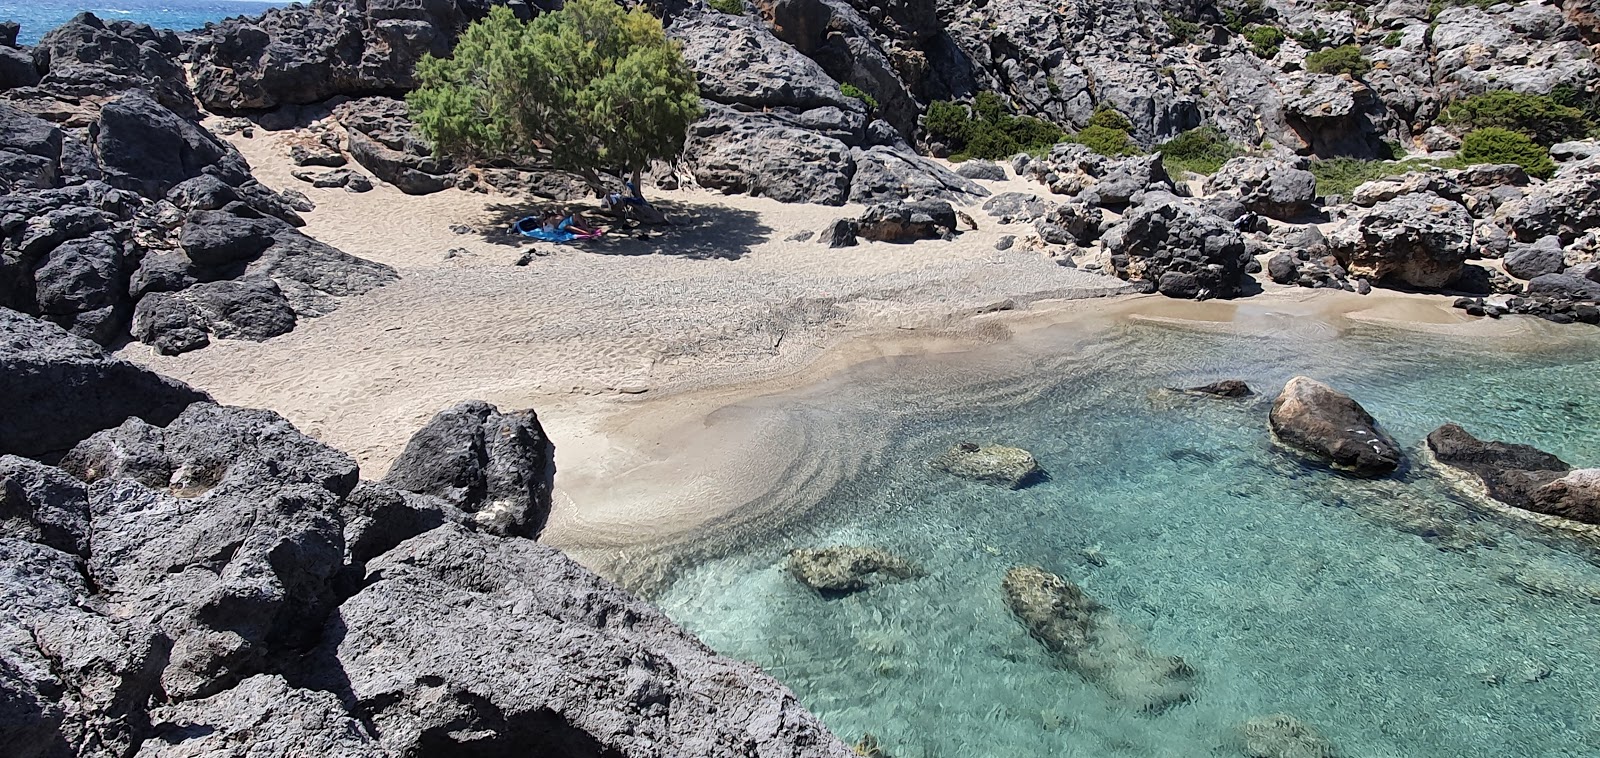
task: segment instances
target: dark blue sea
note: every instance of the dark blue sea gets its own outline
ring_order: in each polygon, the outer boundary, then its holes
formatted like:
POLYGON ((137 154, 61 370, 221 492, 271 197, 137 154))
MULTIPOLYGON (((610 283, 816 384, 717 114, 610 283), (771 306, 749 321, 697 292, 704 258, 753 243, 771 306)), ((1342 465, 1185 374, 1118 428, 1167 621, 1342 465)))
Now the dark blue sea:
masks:
POLYGON ((114 0, 83 2, 51 0, 35 0, 28 2, 0 1, 0 20, 11 20, 21 23, 19 43, 32 45, 44 34, 82 11, 90 11, 106 21, 130 20, 179 31, 201 28, 207 22, 242 15, 257 15, 270 7, 289 3, 266 0, 114 0))

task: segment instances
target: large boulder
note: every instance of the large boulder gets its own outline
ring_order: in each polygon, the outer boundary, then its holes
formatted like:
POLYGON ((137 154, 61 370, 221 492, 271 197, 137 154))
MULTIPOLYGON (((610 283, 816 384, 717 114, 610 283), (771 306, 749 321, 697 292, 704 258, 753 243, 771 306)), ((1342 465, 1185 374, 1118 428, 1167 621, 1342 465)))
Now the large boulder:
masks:
POLYGON ((80 103, 92 103, 133 89, 149 93, 163 106, 188 117, 197 114, 181 61, 185 51, 184 45, 175 32, 130 21, 104 21, 86 11, 43 35, 32 53, 41 75, 37 88, 66 103, 67 112, 80 103))
POLYGON ((1531 508, 1535 491, 1566 474, 1572 467, 1558 457, 1528 445, 1478 439, 1457 424, 1448 423, 1431 432, 1427 438, 1427 444, 1435 459, 1443 464, 1464 471, 1480 480, 1492 498, 1520 508, 1531 508))
POLYGON ((475 525, 494 533, 535 537, 543 527, 551 508, 552 483, 555 472, 553 446, 532 410, 506 413, 483 401, 467 401, 439 413, 413 436, 386 476, 383 482, 399 490, 438 497, 471 515, 475 525))
POLYGON ((250 180, 249 167, 235 149, 204 129, 178 115, 137 89, 109 103, 101 110, 94 146, 106 182, 117 187, 134 191, 150 198, 162 198, 176 185, 205 172, 236 186, 250 180))
POLYGON ((834 546, 820 549, 797 549, 790 552, 786 563, 788 571, 797 581, 819 592, 825 597, 837 597, 866 589, 880 583, 911 579, 921 575, 922 571, 908 560, 880 548, 857 546, 834 546))
POLYGON ((1106 231, 1102 238, 1116 275, 1125 280, 1146 282, 1168 296, 1193 299, 1230 298, 1240 294, 1240 285, 1251 259, 1241 235, 1231 223, 1192 204, 1171 196, 1151 199, 1129 210, 1118 224, 1106 231))
POLYGON ((162 377, 132 363, 107 356, 98 345, 64 332, 61 327, 0 307, 0 452, 31 456, 63 452, 95 432, 117 426, 132 416, 160 425, 169 422, 191 403, 207 399, 206 395, 179 382, 162 377))
POLYGON ((47 188, 56 186, 61 178, 61 158, 63 146, 63 136, 61 130, 51 123, 0 102, 0 190, 8 193, 14 188, 47 188))
POLYGON ((143 742, 135 758, 264 758, 268 756, 327 756, 331 758, 388 758, 390 754, 380 748, 367 726, 346 711, 333 692, 295 688, 278 675, 257 675, 244 680, 238 686, 207 698, 165 705, 151 710, 152 735, 143 742))
POLYGON ((13 538, 46 546, 85 560, 89 555, 90 535, 88 499, 83 483, 55 467, 44 465, 30 459, 9 455, 0 455, 0 537, 13 538))
POLYGON ((779 201, 842 205, 849 199, 855 167, 849 147, 838 139, 791 125, 763 114, 747 114, 713 105, 705 117, 691 125, 683 159, 700 186, 710 189, 768 197, 779 201))
POLYGON ((202 403, 192 405, 163 429, 134 419, 82 442, 62 461, 62 467, 88 483, 93 545, 87 569, 114 617, 142 621, 158 628, 172 644, 172 653, 161 674, 162 687, 172 699, 207 697, 252 674, 279 670, 288 657, 318 642, 320 625, 338 601, 333 585, 344 560, 338 502, 356 486, 358 470, 351 458, 306 437, 275 413, 202 403))
POLYGON ((1023 449, 999 445, 980 445, 968 442, 959 444, 932 460, 930 464, 933 468, 958 477, 1014 489, 1025 487, 1044 477, 1045 473, 1032 454, 1023 449))
POLYGON ((259 16, 239 16, 208 25, 189 39, 194 95, 208 111, 220 113, 266 109, 282 105, 316 103, 334 96, 399 95, 415 87, 414 66, 425 54, 447 57, 458 33, 472 20, 486 14, 489 3, 476 0, 322 0, 310 4, 268 9, 259 16))
POLYGON ((684 55, 696 75, 702 97, 717 103, 749 105, 759 108, 786 107, 808 109, 830 106, 842 109, 864 109, 860 102, 841 93, 839 84, 827 75, 819 64, 794 47, 779 40, 757 15, 737 16, 709 10, 679 14, 668 28, 668 35, 682 42, 684 55))
POLYGON ((134 314, 132 328, 134 337, 153 346, 162 354, 175 355, 208 345, 212 337, 260 342, 291 331, 296 323, 296 312, 274 282, 261 276, 201 283, 176 292, 152 292, 140 300, 134 314))
POLYGON ((858 220, 856 233, 863 238, 876 241, 909 242, 918 240, 947 238, 955 232, 956 215, 949 203, 938 201, 908 203, 900 202, 870 206, 858 220))
POLYGON ((1555 175, 1544 184, 1529 188, 1523 197, 1506 202, 1496 210, 1496 218, 1519 240, 1530 243, 1551 235, 1558 236, 1564 243, 1568 243, 1590 230, 1600 228, 1600 156, 1562 165, 1555 175))
POLYGON ((1400 196, 1354 212, 1326 234, 1329 250, 1352 275, 1365 277, 1375 282, 1386 282, 1427 289, 1444 287, 1457 277, 1472 248, 1474 229, 1471 215, 1461 204, 1429 193, 1414 193, 1400 196))
POLYGON ((1506 272, 1520 279, 1529 280, 1542 275, 1560 273, 1564 267, 1563 253, 1559 238, 1551 235, 1531 244, 1513 244, 1502 258, 1506 272))
POLYGON ((633 598, 551 548, 525 539, 505 539, 448 525, 409 540, 368 564, 367 584, 328 621, 321 671, 377 731, 380 745, 391 755, 527 753, 541 755, 771 755, 846 758, 853 754, 797 703, 790 691, 755 667, 718 656, 648 603, 633 598))
POLYGON ((1208 194, 1220 194, 1237 198, 1249 211, 1273 218, 1287 220, 1303 216, 1313 209, 1316 196, 1316 177, 1302 167, 1285 161, 1262 157, 1237 157, 1227 161, 1205 182, 1205 189, 1208 194))
POLYGON ((1384 475, 1398 468, 1403 460, 1403 453, 1391 438, 1380 430, 1372 417, 1357 401, 1325 384, 1303 376, 1290 379, 1273 404, 1270 416, 1270 426, 1277 439, 1295 449, 1309 454, 1340 470, 1363 476, 1384 475))
POLYGON ((334 116, 347 131, 351 156, 378 179, 392 184, 407 194, 418 195, 437 192, 455 184, 454 164, 449 159, 436 156, 431 146, 416 131, 408 116, 407 107, 403 101, 386 97, 371 97, 342 103, 334 108, 334 116))
POLYGON ((851 178, 849 202, 865 204, 888 203, 900 201, 946 201, 962 203, 971 202, 988 195, 988 190, 932 161, 901 147, 874 146, 867 148, 856 148, 850 151, 854 172, 851 178))
POLYGON ((1102 689, 1107 695, 1120 704, 1140 712, 1157 713, 1192 699, 1194 670, 1179 657, 1156 654, 1143 643, 1136 629, 1124 622, 1072 582, 1033 566, 1009 569, 1001 583, 1006 605, 1032 636, 1068 668, 1102 689))

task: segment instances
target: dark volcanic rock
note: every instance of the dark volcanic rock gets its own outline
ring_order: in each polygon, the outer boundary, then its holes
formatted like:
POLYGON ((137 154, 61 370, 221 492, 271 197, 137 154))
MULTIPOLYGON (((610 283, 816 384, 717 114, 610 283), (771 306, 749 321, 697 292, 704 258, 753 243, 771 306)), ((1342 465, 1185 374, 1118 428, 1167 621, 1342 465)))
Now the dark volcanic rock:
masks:
POLYGON ((341 606, 327 628, 329 664, 320 668, 338 673, 347 692, 378 733, 380 744, 394 756, 431 752, 484 755, 523 750, 530 754, 586 756, 673 753, 688 755, 773 755, 846 758, 852 753, 800 707, 788 690, 753 666, 722 659, 647 603, 633 598, 547 546, 445 526, 405 542, 368 565, 368 585, 341 606))
POLYGON ((1534 491, 1559 478, 1571 469, 1570 465, 1555 456, 1528 445, 1478 439, 1454 423, 1443 425, 1428 435, 1427 443, 1438 462, 1471 473, 1482 482, 1491 497, 1519 508, 1530 508, 1534 491))
POLYGON ((1033 566, 1009 569, 1001 585, 1007 606, 1033 637, 1066 666, 1094 684, 1116 700, 1141 712, 1159 712, 1193 698, 1193 670, 1179 657, 1156 655, 1138 639, 1136 632, 1072 582, 1033 566))
POLYGON ((1182 391, 1190 394, 1229 398, 1240 398, 1255 395, 1253 391, 1244 381, 1235 379, 1226 379, 1209 384, 1188 388, 1182 391))
POLYGON ((1533 492, 1529 509, 1539 512, 1591 524, 1600 524, 1600 469, 1577 469, 1533 492))
POLYGON ((1278 219, 1292 219, 1304 215, 1314 208, 1316 179, 1309 171, 1289 163, 1268 158, 1238 157, 1228 161, 1206 181, 1205 187, 1207 194, 1221 194, 1236 197, 1249 211, 1278 219))
POLYGON ((120 359, 107 357, 98 345, 70 335, 54 325, 0 307, 0 449, 0 453, 36 456, 65 450, 97 431, 117 426, 130 416, 164 424, 177 416, 188 404, 208 398, 201 392, 120 359))
POLYGON ((1271 428, 1280 441, 1329 463, 1335 468, 1364 476, 1385 475, 1397 468, 1404 458, 1401 450, 1389 437, 1378 429, 1375 421, 1356 400, 1315 380, 1303 376, 1291 378, 1275 401, 1270 416, 1271 428))
POLYGON ((398 489, 438 497, 472 515, 474 524, 493 533, 535 536, 542 529, 550 509, 554 473, 554 449, 532 410, 504 413, 483 401, 467 401, 437 414, 425 427, 415 434, 392 465, 383 482, 398 489))
POLYGON ((59 469, 16 456, 0 455, 0 537, 18 539, 43 545, 80 558, 89 557, 90 541, 89 514, 87 496, 83 484, 59 469))
POLYGON ((1520 279, 1529 280, 1541 275, 1560 273, 1564 267, 1562 251, 1559 238, 1550 235, 1534 243, 1513 245, 1503 258, 1503 262, 1506 272, 1520 279))
POLYGON ((220 338, 261 341, 292 331, 296 322, 296 313, 275 283, 268 278, 250 277, 241 279, 201 283, 173 293, 157 292, 148 294, 140 301, 134 314, 133 331, 135 337, 154 346, 164 354, 177 354, 209 344, 209 335, 220 338))
POLYGON ((954 234, 956 221, 955 212, 949 203, 934 201, 911 203, 893 203, 869 207, 857 222, 857 234, 863 238, 876 241, 907 242, 925 239, 942 239, 954 234))
POLYGON ((48 122, 0 102, 0 189, 8 192, 15 187, 47 188, 56 186, 61 177, 61 158, 63 146, 62 131, 48 122))
POLYGON ((1169 196, 1136 206, 1102 237, 1117 276, 1125 280, 1142 281, 1161 286, 1164 294, 1199 299, 1235 297, 1251 259, 1241 236, 1231 223, 1190 204, 1169 196))
POLYGON ((151 198, 160 198, 179 183, 203 173, 211 174, 231 185, 238 185, 250 180, 249 168, 237 151, 207 131, 181 117, 141 92, 134 91, 107 104, 101 111, 94 147, 108 184, 137 192, 151 198))
POLYGON ((349 136, 349 152, 354 159, 377 178, 394 185, 404 193, 416 195, 433 193, 454 185, 453 165, 448 159, 437 157, 430 146, 415 130, 408 117, 405 102, 391 98, 372 97, 343 103, 333 109, 335 117, 346 129, 349 136))
POLYGON ((80 13, 68 22, 45 34, 34 49, 34 58, 42 75, 39 88, 57 97, 72 101, 102 98, 130 90, 142 90, 152 94, 161 105, 186 116, 197 115, 180 60, 185 47, 175 32, 129 21, 105 22, 90 13, 80 13))
POLYGON ((275 219, 251 218, 220 210, 202 210, 191 213, 186 220, 179 241, 187 257, 198 267, 213 268, 252 261, 275 242, 272 235, 286 227, 284 223, 275 219))
POLYGON ((253 758, 257 756, 323 756, 343 758, 386 758, 390 755, 378 747, 369 729, 345 710, 334 693, 294 688, 278 675, 259 675, 248 678, 233 688, 204 699, 183 702, 156 708, 151 713, 153 735, 143 743, 136 758, 253 758))

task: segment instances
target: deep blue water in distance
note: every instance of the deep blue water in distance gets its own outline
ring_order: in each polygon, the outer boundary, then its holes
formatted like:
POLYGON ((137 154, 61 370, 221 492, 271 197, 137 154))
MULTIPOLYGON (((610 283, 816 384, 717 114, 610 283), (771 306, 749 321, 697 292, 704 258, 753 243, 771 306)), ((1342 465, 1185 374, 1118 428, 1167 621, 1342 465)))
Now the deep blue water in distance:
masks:
POLYGON ((89 1, 34 0, 30 2, 0 1, 0 20, 18 21, 22 26, 17 40, 22 44, 33 45, 45 33, 84 11, 92 12, 106 21, 129 20, 148 24, 154 27, 184 31, 203 27, 205 23, 239 15, 258 15, 269 7, 289 4, 270 0, 93 0, 89 1))

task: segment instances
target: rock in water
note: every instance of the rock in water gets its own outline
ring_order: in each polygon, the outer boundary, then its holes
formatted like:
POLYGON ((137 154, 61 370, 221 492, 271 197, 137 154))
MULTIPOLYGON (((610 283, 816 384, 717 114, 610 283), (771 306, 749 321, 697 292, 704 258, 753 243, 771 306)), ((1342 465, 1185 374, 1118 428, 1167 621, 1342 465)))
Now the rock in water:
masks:
POLYGON ((532 410, 506 413, 483 401, 467 401, 437 414, 427 425, 414 435, 383 481, 400 490, 438 497, 472 515, 474 523, 494 534, 535 537, 544 525, 551 506, 552 481, 555 473, 554 449, 532 410))
POLYGON ((1275 714, 1248 720, 1240 729, 1244 754, 1250 758, 1337 758, 1338 754, 1331 743, 1310 727, 1294 717, 1284 714, 1275 714))
POLYGON ((1132 630, 1072 582, 1034 567, 1018 567, 1008 571, 1001 585, 1009 608, 1037 640, 1067 666, 1120 702, 1142 712, 1158 712, 1192 699, 1194 671, 1181 658, 1155 655, 1138 640, 1132 630))
POLYGON ((836 546, 819 549, 797 549, 788 554, 787 569, 798 581, 828 596, 839 596, 866 589, 875 584, 889 581, 910 579, 921 575, 920 569, 902 557, 877 548, 854 546, 836 546))
POLYGON ((1374 420, 1357 401, 1318 381, 1301 376, 1290 379, 1273 405, 1270 417, 1271 428, 1280 441, 1328 462, 1335 468, 1363 476, 1383 475, 1395 470, 1403 460, 1403 453, 1389 437, 1378 429, 1374 420))
POLYGON ((1327 234, 1328 249, 1353 276, 1429 289, 1446 286, 1457 277, 1470 251, 1474 233, 1471 215, 1461 204, 1429 193, 1414 193, 1400 196, 1354 213, 1327 234))
POLYGON ((1200 386, 1188 388, 1181 391, 1189 394, 1228 398, 1240 398, 1255 395, 1253 391, 1244 381, 1235 379, 1228 379, 1200 386))
POLYGON ((1570 465, 1555 456, 1528 445, 1478 439, 1456 424, 1448 423, 1431 432, 1427 438, 1427 445, 1440 463, 1468 472, 1481 480, 1490 496, 1515 507, 1527 509, 1532 508, 1534 491, 1561 477, 1571 469, 1570 465))
POLYGON ((1023 449, 997 445, 982 446, 969 442, 960 444, 930 462, 934 468, 956 476, 981 482, 1019 489, 1033 483, 1043 477, 1045 473, 1032 454, 1023 449))
POLYGON ((98 431, 117 426, 131 416, 157 423, 169 422, 191 403, 208 399, 204 393, 120 359, 108 357, 98 345, 66 333, 60 327, 0 307, 0 452, 31 456, 62 452, 98 431))
POLYGON ((1600 524, 1600 469, 1591 468, 1575 470, 1535 491, 1531 498, 1530 510, 1592 524, 1600 524))
POLYGON ((410 540, 368 564, 367 586, 344 603, 329 622, 324 670, 369 720, 389 755, 539 755, 562 756, 661 755, 777 755, 801 758, 848 758, 850 751, 803 709, 788 690, 754 666, 721 658, 647 602, 633 598, 552 548, 525 539, 501 538, 447 525, 410 540))

